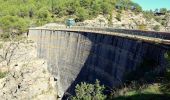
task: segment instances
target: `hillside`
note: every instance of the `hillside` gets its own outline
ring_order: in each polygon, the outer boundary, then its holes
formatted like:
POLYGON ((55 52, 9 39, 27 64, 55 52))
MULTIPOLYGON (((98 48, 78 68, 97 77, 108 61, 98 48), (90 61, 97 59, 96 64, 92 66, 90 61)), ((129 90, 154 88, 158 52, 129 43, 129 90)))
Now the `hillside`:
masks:
POLYGON ((146 30, 161 31, 165 31, 165 27, 160 23, 158 22, 153 18, 150 19, 152 20, 148 20, 144 17, 143 13, 135 14, 134 12, 130 11, 122 11, 120 15, 119 14, 118 12, 114 11, 112 15, 112 19, 110 23, 109 22, 107 18, 107 16, 100 15, 97 17, 91 20, 86 20, 83 22, 78 23, 78 25, 82 26, 97 27, 111 27, 115 28, 132 29, 137 29, 146 30), (158 30, 154 29, 157 26, 159 26, 159 29, 158 30), (116 17, 119 15, 120 17, 120 19, 116 17))
POLYGON ((15 45, 11 45, 11 43, 9 42, 1 42, 0 44, 3 45, 0 49, 0 76, 0 96, 1 100, 57 100, 57 98, 56 81, 54 81, 54 77, 48 72, 47 67, 47 63, 45 60, 37 58, 36 55, 37 53, 36 48, 36 44, 31 42, 32 41, 25 41, 25 40, 21 42, 14 42, 15 45), (8 55, 7 60, 3 60, 2 58, 8 50, 14 50, 14 55, 13 52, 8 52, 7 55, 8 55), (11 63, 7 64, 8 60, 9 58, 11 63), (12 53, 12 57, 8 56, 11 55, 12 53))
POLYGON ((60 22, 64 23, 67 18, 73 18, 77 21, 83 21, 87 19, 91 19, 94 18, 100 14, 108 16, 110 15, 111 16, 114 9, 127 10, 127 9, 132 10, 132 6, 134 8, 136 8, 132 11, 136 12, 140 12, 142 11, 141 7, 137 4, 129 0, 124 0, 120 2, 120 0, 83 0, 85 1, 79 0, 30 0, 0 0, 0 32, 6 34, 5 36, 0 36, 3 37, 9 37, 8 34, 12 32, 14 32, 20 34, 27 31, 27 28, 31 26, 40 26, 46 23, 53 22, 60 22))

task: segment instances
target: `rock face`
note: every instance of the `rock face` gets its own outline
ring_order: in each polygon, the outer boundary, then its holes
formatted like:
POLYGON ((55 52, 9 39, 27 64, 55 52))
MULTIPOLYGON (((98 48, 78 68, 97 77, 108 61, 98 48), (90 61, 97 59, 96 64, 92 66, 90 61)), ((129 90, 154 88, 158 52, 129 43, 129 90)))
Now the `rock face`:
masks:
POLYGON ((36 56, 37 55, 36 50, 36 45, 32 43, 20 43, 18 46, 17 50, 15 50, 15 54, 16 55, 12 56, 12 60, 9 67, 10 69, 10 71, 6 77, 2 79, 0 79, 0 96, 1 100, 57 100, 57 96, 56 83, 54 80, 53 76, 48 72, 47 68, 47 64, 45 60, 38 59, 36 56))
POLYGON ((100 15, 96 18, 91 20, 85 20, 84 22, 80 23, 78 23, 79 26, 83 26, 96 27, 108 27, 108 22, 107 18, 102 15, 100 15))
POLYGON ((120 22, 116 17, 118 14, 119 13, 115 11, 115 13, 114 11, 112 15, 112 19, 111 21, 112 25, 109 25, 108 18, 108 16, 99 15, 99 16, 91 20, 85 20, 84 22, 78 23, 79 26, 83 26, 96 27, 111 27, 121 29, 139 29, 139 25, 145 25, 145 30, 155 30, 153 29, 157 24, 160 28, 160 31, 166 31, 165 28, 166 27, 163 27, 160 23, 156 21, 152 18, 151 20, 147 20, 142 13, 136 14, 134 12, 130 11, 122 11, 120 15, 120 22))
POLYGON ((38 56, 48 60, 48 67, 50 71, 55 77, 57 79, 58 91, 62 95, 66 92, 71 92, 74 90, 74 86, 81 81, 92 82, 98 79, 104 84, 108 86, 116 86, 122 83, 123 79, 127 72, 130 72, 136 69, 145 59, 145 58, 149 59, 154 62, 154 69, 158 68, 159 70, 164 69, 165 63, 164 54, 166 50, 160 46, 157 46, 153 44, 121 38, 109 35, 98 34, 85 32, 72 32, 60 31, 40 29, 38 30, 30 30, 29 32, 35 39, 38 45, 38 56))

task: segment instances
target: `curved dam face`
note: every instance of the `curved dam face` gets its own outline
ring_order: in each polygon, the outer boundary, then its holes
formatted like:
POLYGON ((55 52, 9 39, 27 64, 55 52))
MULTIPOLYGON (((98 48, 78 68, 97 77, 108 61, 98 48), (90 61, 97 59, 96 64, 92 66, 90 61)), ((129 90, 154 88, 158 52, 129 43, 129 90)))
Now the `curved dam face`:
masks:
POLYGON ((46 59, 48 62, 48 66, 49 70, 54 76, 58 83, 58 89, 62 96, 66 91, 71 93, 76 84, 83 81, 90 82, 94 82, 97 78, 102 83, 108 86, 116 86, 122 83, 122 80, 126 73, 130 72, 136 69, 144 60, 146 58, 153 60, 155 63, 155 68, 157 67, 161 69, 164 68, 166 63, 164 58, 164 54, 166 50, 161 47, 162 46, 157 46, 153 44, 132 40, 113 36, 110 35, 96 34, 84 32, 73 32, 63 31, 45 30, 29 30, 30 36, 36 40, 38 48, 38 57, 46 59))

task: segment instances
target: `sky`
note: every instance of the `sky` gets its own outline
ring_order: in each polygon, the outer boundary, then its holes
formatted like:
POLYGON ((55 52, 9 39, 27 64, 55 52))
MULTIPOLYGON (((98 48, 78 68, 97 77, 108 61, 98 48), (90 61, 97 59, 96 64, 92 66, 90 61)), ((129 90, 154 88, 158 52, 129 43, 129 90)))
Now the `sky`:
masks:
POLYGON ((170 0, 131 0, 134 1, 136 3, 138 3, 141 7, 142 5, 143 10, 151 10, 149 9, 155 10, 156 8, 160 9, 158 8, 168 8, 166 9, 170 10, 170 0))

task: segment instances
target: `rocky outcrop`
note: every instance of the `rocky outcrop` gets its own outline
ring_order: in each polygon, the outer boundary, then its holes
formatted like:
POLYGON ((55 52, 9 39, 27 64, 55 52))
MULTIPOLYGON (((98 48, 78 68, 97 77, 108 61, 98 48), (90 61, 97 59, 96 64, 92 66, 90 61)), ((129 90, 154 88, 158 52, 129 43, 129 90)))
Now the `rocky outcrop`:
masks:
MULTIPOLYGON (((8 66, 10 70, 6 77, 2 79, 0 79, 0 96, 1 100, 57 100, 57 96, 56 83, 54 80, 54 77, 48 72, 47 67, 47 62, 44 60, 40 59, 36 57, 37 53, 36 52, 36 45, 32 43, 29 43, 25 42, 27 43, 20 43, 18 46, 17 51, 16 49, 13 57, 12 55, 12 60, 9 66, 8 66)), ((0 67, 1 69, 1 65, 0 67)))
POLYGON ((130 11, 122 11, 120 14, 120 20, 119 20, 115 17, 119 14, 118 13, 117 11, 114 11, 112 15, 112 19, 111 21, 112 25, 109 25, 109 21, 108 20, 109 16, 106 16, 100 15, 97 17, 91 20, 86 20, 83 22, 76 24, 80 26, 97 27, 111 27, 121 29, 139 29, 139 28, 140 25, 144 25, 145 28, 143 29, 148 30, 154 30, 154 28, 157 24, 159 27, 161 32, 162 31, 167 31, 164 29, 166 28, 162 26, 161 23, 160 23, 156 21, 152 18, 151 20, 147 20, 142 13, 136 14, 134 12, 130 11))

